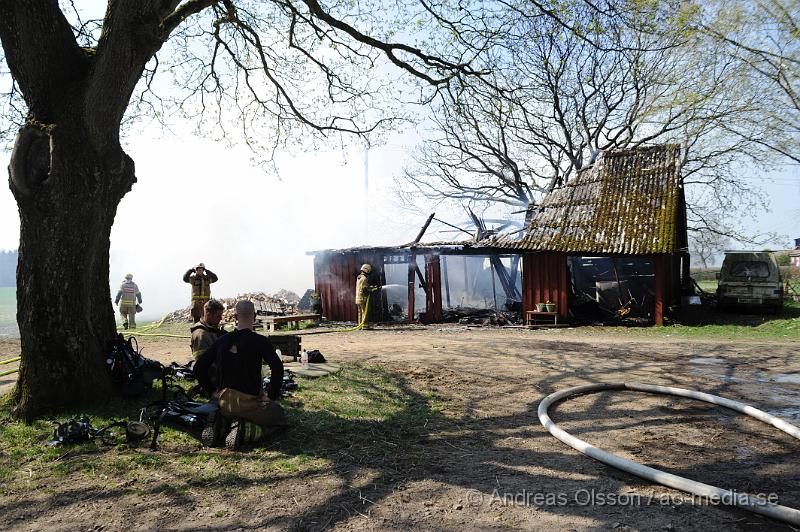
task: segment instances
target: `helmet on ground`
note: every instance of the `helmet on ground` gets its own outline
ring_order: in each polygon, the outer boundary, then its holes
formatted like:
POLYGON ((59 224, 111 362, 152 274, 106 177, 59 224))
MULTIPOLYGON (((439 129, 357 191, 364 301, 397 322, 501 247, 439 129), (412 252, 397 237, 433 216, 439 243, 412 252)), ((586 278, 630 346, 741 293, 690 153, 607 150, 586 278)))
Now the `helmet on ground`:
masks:
POLYGON ((373 268, 372 267, 370 264, 366 263, 361 266, 361 271, 367 274, 371 273, 373 268))
POLYGON ((130 280, 134 277, 133 276, 132 273, 128 273, 125 275, 125 279, 130 280))

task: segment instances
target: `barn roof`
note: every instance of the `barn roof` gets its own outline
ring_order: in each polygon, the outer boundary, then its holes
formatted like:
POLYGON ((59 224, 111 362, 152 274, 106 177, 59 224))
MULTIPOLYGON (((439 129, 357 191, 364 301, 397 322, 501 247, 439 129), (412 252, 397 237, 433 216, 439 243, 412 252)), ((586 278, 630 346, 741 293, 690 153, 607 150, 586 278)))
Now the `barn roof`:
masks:
POLYGON ((554 251, 592 253, 648 254, 676 252, 681 246, 678 231, 681 200, 679 145, 663 145, 607 152, 590 167, 582 171, 571 181, 547 195, 535 209, 524 236, 518 240, 509 235, 490 239, 482 245, 521 251, 554 251))
POLYGON ((359 246, 347 248, 335 249, 326 249, 307 251, 305 255, 342 254, 358 253, 361 252, 367 253, 382 252, 387 253, 418 250, 423 251, 427 250, 438 251, 457 251, 471 248, 478 247, 475 241, 445 241, 427 242, 409 243, 398 245, 359 246))

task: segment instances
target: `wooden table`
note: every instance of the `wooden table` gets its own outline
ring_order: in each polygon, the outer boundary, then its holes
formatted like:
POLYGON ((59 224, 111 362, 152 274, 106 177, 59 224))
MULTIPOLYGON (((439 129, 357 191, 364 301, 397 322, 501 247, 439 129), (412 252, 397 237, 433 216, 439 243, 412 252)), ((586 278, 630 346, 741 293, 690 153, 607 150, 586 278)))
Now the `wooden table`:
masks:
POLYGON ((320 319, 320 314, 294 314, 296 315, 274 316, 267 316, 263 318, 263 321, 269 325, 269 332, 275 332, 275 325, 286 324, 293 324, 293 328, 298 329, 300 321, 315 321, 320 319))
POLYGON ((552 318, 553 325, 558 326, 558 312, 552 312, 531 310, 525 312, 525 325, 535 326, 538 325, 544 325, 549 324, 549 321, 544 323, 537 323, 537 319, 544 318, 548 320, 552 318))

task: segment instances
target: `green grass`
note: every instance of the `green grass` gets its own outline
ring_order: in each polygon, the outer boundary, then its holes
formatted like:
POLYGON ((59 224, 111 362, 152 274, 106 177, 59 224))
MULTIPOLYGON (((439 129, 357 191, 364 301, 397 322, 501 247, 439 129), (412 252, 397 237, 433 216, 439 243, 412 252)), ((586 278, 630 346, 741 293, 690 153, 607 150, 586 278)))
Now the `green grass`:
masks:
POLYGON ((704 291, 708 293, 715 293, 717 289, 718 285, 718 280, 702 280, 697 282, 698 286, 704 291))
MULTIPOLYGON (((192 324, 188 323, 167 323, 163 324, 159 327, 155 327, 159 321, 144 323, 137 323, 137 329, 125 331, 120 326, 117 330, 128 335, 146 337, 148 342, 160 340, 158 338, 168 339, 173 336, 190 336, 190 328, 192 324)), ((318 327, 318 325, 312 321, 300 322, 299 330, 305 330, 318 327)), ((286 325, 282 325, 276 328, 276 332, 285 333, 296 333, 296 330, 292 330, 286 325)), ((256 330, 261 334, 266 335, 270 334, 267 327, 256 330)), ((232 326, 228 324, 227 329, 232 331, 232 326)))
POLYGON ((16 324, 16 288, 10 287, 0 287, 0 327, 10 326, 16 324))
MULTIPOLYGON (((164 427, 157 452, 147 449, 148 441, 138 447, 121 444, 111 447, 99 442, 48 448, 44 443, 52 437, 53 419, 63 420, 80 415, 78 411, 65 411, 28 425, 12 419, 8 405, 0 406, 0 492, 25 492, 36 489, 57 489, 79 483, 107 486, 138 485, 138 480, 158 478, 174 493, 183 493, 198 482, 214 483, 224 488, 255 484, 267 477, 274 478, 311 473, 324 473, 347 462, 351 466, 369 459, 373 464, 397 459, 396 451, 407 439, 421 438, 426 425, 440 417, 441 405, 435 396, 410 389, 404 378, 377 365, 344 364, 340 373, 317 379, 299 379, 299 387, 294 396, 283 401, 292 428, 277 437, 267 446, 243 453, 202 448, 196 436, 176 427, 164 427)), ((155 389, 150 396, 137 401, 110 400, 107 405, 86 412, 94 427, 102 427, 116 419, 124 418, 135 419, 141 406, 159 395, 155 389)))
POLYGON ((137 323, 137 329, 131 330, 124 330, 119 326, 117 330, 125 335, 140 336, 147 339, 148 342, 159 341, 160 339, 167 340, 174 336, 187 337, 191 336, 190 328, 192 324, 188 323, 167 323, 157 326, 159 321, 144 323, 137 323))
MULTIPOLYGON (((787 301, 781 314, 775 315, 766 313, 760 314, 721 314, 711 311, 705 314, 703 323, 689 325, 675 324, 659 327, 636 328, 620 327, 602 327, 601 332, 609 334, 617 334, 634 337, 682 337, 694 339, 737 340, 764 340, 787 341, 800 340, 800 303, 787 301)), ((587 332, 598 329, 587 327, 587 332)))

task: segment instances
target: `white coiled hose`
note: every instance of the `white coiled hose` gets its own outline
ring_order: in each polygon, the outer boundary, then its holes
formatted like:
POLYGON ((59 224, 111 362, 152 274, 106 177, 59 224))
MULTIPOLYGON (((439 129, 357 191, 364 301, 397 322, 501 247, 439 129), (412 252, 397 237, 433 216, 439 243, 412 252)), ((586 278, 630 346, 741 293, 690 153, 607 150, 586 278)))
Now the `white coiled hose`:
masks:
POLYGON ((608 465, 654 482, 703 497, 711 498, 779 520, 800 526, 800 510, 776 504, 742 493, 720 488, 661 471, 620 457, 593 446, 573 436, 562 429, 548 416, 548 409, 555 403, 573 396, 604 391, 625 390, 676 396, 694 399, 721 406, 747 415, 771 425, 800 440, 800 428, 770 414, 746 404, 703 392, 679 388, 635 383, 597 383, 574 387, 551 394, 541 401, 538 408, 538 416, 542 424, 553 436, 582 453, 608 465))

